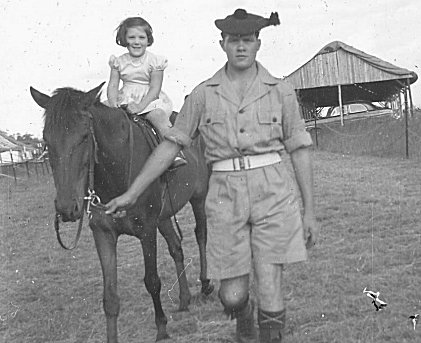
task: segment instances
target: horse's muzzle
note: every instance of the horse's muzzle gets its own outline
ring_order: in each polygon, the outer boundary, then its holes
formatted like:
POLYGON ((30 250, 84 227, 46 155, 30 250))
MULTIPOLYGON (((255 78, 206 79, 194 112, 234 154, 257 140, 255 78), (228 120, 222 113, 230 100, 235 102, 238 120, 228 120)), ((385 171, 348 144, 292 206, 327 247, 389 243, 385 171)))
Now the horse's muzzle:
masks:
POLYGON ((80 218, 82 213, 83 207, 74 199, 67 201, 59 201, 55 198, 55 203, 56 213, 60 215, 62 221, 65 222, 70 222, 68 221, 74 222, 80 218))

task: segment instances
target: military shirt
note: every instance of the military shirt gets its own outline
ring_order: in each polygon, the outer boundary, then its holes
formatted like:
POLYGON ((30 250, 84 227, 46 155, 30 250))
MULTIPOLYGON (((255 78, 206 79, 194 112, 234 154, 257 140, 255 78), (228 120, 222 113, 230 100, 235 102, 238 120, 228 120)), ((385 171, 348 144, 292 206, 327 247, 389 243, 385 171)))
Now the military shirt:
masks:
POLYGON ((246 155, 253 155, 285 150, 290 153, 299 148, 311 146, 312 140, 301 117, 295 91, 288 83, 272 75, 257 61, 257 75, 253 82, 244 95, 242 101, 238 96, 227 75, 225 66, 218 71, 214 76, 197 86, 187 98, 177 117, 175 124, 164 137, 184 147, 189 146, 194 138, 201 134, 205 143, 205 158, 208 163, 246 155))

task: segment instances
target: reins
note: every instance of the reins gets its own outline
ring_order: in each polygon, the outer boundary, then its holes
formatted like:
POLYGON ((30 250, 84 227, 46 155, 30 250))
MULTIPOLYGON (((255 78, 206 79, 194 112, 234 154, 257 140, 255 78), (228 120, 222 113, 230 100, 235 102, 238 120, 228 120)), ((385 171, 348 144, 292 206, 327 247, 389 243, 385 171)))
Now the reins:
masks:
POLYGON ((92 114, 88 112, 85 112, 89 118, 89 122, 90 138, 92 142, 90 146, 89 155, 88 184, 87 194, 83 199, 82 212, 79 221, 76 236, 71 246, 66 246, 63 242, 59 231, 61 226, 59 225, 60 219, 60 214, 56 213, 55 218, 54 225, 58 242, 59 242, 60 246, 66 250, 71 250, 75 249, 77 245, 81 235, 84 213, 85 202, 86 200, 86 213, 88 214, 88 218, 92 219, 91 206, 102 208, 104 206, 101 202, 99 196, 95 194, 94 187, 94 171, 95 165, 98 161, 97 150, 98 152, 98 145, 95 136, 93 126, 93 121, 92 114))

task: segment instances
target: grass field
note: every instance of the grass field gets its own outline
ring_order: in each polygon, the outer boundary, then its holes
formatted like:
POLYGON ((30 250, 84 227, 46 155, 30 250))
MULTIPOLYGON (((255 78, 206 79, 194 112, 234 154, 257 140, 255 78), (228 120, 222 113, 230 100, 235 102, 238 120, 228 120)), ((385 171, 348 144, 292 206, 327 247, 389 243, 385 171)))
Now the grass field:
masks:
MULTIPOLYGON (((351 342, 421 342, 421 325, 414 330, 408 316, 421 312, 421 170, 420 161, 344 155, 315 151, 314 156, 317 214, 322 226, 320 241, 309 254, 309 262, 287 266, 285 270, 285 291, 287 302, 287 330, 286 343, 351 342), (376 312, 369 300, 362 292, 364 288, 381 291, 380 297, 389 304, 383 311, 376 312)), ((1 210, 0 341, 10 343, 46 343, 94 343, 105 342, 105 318, 102 308, 102 276, 90 229, 84 228, 78 249, 70 252, 62 250, 56 241, 53 226, 53 201, 55 192, 52 180, 48 175, 39 178, 23 179, 15 187, 13 179, 0 178, 1 210)), ((190 208, 184 208, 179 216, 184 234, 183 244, 190 288, 194 296, 189 313, 177 313, 178 291, 174 266, 163 239, 159 237, 159 272, 163 283, 162 294, 163 305, 169 320, 168 331, 174 342, 234 342, 234 322, 225 319, 216 292, 207 299, 199 295, 198 251, 193 232, 194 222, 190 208)), ((143 283, 143 264, 140 243, 134 238, 122 237, 118 246, 119 293, 121 298, 121 313, 119 319, 119 342, 153 342, 156 334, 152 302, 143 283)), ((65 239, 72 240, 76 224, 65 227, 65 239)))

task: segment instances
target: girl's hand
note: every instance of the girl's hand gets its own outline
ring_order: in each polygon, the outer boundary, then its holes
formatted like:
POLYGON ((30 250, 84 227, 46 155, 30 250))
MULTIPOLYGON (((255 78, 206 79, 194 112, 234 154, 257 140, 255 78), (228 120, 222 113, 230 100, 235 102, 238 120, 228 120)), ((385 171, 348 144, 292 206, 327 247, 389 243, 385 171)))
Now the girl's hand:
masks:
POLYGON ((142 106, 140 105, 142 104, 129 103, 127 106, 126 112, 127 110, 129 114, 137 114, 141 112, 146 107, 142 106))

